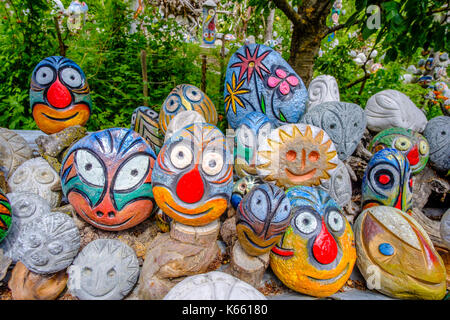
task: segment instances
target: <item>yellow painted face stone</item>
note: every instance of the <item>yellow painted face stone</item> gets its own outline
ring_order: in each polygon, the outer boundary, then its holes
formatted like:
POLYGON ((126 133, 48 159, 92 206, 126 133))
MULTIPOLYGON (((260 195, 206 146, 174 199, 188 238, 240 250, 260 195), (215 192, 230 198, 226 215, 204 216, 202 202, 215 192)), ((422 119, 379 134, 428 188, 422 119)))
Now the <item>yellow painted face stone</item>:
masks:
POLYGON ((358 217, 354 226, 357 254, 358 252, 357 263, 359 269, 366 280, 368 287, 375 289, 389 296, 402 299, 442 299, 446 293, 446 271, 442 259, 436 251, 425 230, 409 215, 393 207, 377 206, 364 210, 358 217))
POLYGON ((286 124, 272 131, 269 137, 260 144, 258 148, 257 161, 257 169, 258 175, 267 181, 274 181, 278 186, 287 188, 298 185, 311 186, 315 186, 320 185, 322 181, 330 179, 330 178, 338 164, 337 152, 333 143, 325 131, 315 126, 303 124, 286 124))

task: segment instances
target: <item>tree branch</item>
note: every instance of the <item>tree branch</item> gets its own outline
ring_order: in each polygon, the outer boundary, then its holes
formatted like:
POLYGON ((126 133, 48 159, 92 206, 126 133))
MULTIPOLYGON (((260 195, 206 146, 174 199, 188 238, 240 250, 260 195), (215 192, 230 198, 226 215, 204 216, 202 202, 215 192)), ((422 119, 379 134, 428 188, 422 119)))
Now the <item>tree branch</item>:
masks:
POLYGON ((367 74, 365 74, 362 78, 358 79, 351 83, 346 86, 347 89, 352 87, 368 79, 369 77, 370 79, 371 74, 369 73, 367 74))
POLYGON ((288 0, 272 0, 275 5, 283 12, 294 25, 299 24, 301 21, 301 17, 293 8, 289 3, 288 0))

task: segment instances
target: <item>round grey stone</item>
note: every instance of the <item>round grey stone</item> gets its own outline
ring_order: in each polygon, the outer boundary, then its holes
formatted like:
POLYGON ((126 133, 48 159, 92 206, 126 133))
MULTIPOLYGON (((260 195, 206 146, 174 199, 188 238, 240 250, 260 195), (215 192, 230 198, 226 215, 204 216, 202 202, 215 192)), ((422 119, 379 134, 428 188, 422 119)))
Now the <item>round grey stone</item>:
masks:
POLYGON ((70 265, 77 254, 80 247, 80 234, 73 219, 66 214, 59 212, 52 212, 37 218, 33 221, 24 225, 20 233, 17 241, 20 260, 29 270, 39 274, 51 274, 66 269, 70 265))
POLYGON ((121 300, 130 292, 138 280, 139 272, 139 265, 137 257, 133 249, 119 240, 105 239, 99 239, 89 243, 78 255, 68 270, 69 278, 68 283, 68 287, 71 293, 82 300, 121 300))
POLYGON ((342 207, 346 206, 350 201, 352 196, 352 187, 350 175, 347 168, 342 161, 338 161, 338 166, 331 176, 331 178, 323 181, 319 187, 326 191, 338 204, 342 207))
POLYGON ((364 133, 367 123, 366 116, 363 110, 359 105, 351 103, 334 101, 330 102, 325 102, 315 106, 307 111, 302 120, 303 123, 314 125, 326 131, 335 145, 339 159, 344 160, 353 154, 364 133))
POLYGON ((428 121, 428 122, 424 131, 424 135, 427 140, 429 144, 430 150, 430 160, 434 165, 437 169, 445 171, 450 169, 450 116, 438 116, 428 121))
POLYGON ((448 209, 441 219, 440 224, 440 231, 441 237, 449 250, 450 248, 450 209, 448 209))

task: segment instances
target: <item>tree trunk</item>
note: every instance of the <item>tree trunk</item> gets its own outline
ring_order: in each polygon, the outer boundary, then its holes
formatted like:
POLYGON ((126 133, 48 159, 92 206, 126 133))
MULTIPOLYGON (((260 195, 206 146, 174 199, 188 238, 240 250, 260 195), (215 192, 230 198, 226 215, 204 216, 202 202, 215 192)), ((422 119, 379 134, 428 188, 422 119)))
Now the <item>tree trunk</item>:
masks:
POLYGON ((313 76, 314 58, 318 53, 320 48, 322 38, 319 31, 315 32, 312 30, 306 31, 299 27, 294 27, 291 43, 289 63, 301 78, 307 88, 313 76))
POLYGON ((266 25, 265 33, 264 38, 264 43, 269 40, 272 40, 273 36, 273 26, 275 14, 276 9, 271 9, 269 14, 267 18, 266 25))

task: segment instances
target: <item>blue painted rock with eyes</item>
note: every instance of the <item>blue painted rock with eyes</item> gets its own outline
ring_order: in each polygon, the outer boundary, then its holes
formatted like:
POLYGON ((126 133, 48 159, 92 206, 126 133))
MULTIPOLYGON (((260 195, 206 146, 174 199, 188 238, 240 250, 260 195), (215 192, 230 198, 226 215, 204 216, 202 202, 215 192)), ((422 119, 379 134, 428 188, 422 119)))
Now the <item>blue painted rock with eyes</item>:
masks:
POLYGON ((366 209, 373 206, 391 206, 406 212, 412 211, 412 186, 413 188, 412 172, 408 161, 400 151, 392 148, 387 148, 375 153, 369 162, 365 171, 362 183, 362 208, 366 209))
POLYGON ((175 87, 168 96, 161 107, 159 118, 159 127, 163 134, 165 134, 168 128, 169 123, 173 117, 183 110, 195 110, 203 116, 207 123, 215 125, 217 124, 217 112, 214 105, 208 96, 198 88, 192 85, 186 84, 182 84, 175 87))
POLYGON ((270 265, 276 276, 287 286, 295 291, 318 297, 324 297, 334 294, 345 284, 351 273, 356 259, 356 252, 353 242, 353 232, 340 207, 331 197, 328 193, 316 187, 296 186, 287 190, 286 194, 291 204, 292 217, 290 225, 277 245, 273 247, 270 259, 270 265))
POLYGON ((224 90, 224 106, 229 125, 235 130, 243 116, 253 111, 263 112, 278 126, 288 123, 298 123, 306 108, 306 101, 308 97, 307 89, 301 79, 287 62, 282 58, 280 54, 269 47, 258 44, 249 44, 241 47, 231 56, 227 69, 224 90))
POLYGON ((70 148, 62 163, 62 167, 60 173, 63 193, 80 216, 89 223, 100 229, 114 231, 123 230, 135 226, 150 216, 153 206, 153 199, 151 181, 151 177, 156 155, 148 144, 135 132, 129 129, 115 128, 96 132, 80 140, 70 148))
POLYGON ((162 211, 177 222, 187 225, 196 226, 202 226, 210 223, 217 219, 227 208, 233 185, 233 173, 232 156, 226 145, 225 136, 217 127, 204 123, 194 123, 183 128, 172 135, 164 144, 158 155, 152 177, 153 191, 156 202, 162 211))
POLYGON ((264 183, 253 188, 243 199, 240 203, 236 212, 236 230, 239 241, 242 247, 249 255, 256 256, 269 252, 276 243, 278 243, 289 224, 291 207, 288 199, 282 189, 272 184, 264 183))
POLYGON ((70 126, 79 125, 84 125, 88 120, 90 116, 92 103, 90 95, 90 91, 85 74, 79 66, 73 61, 67 58, 60 56, 51 56, 43 60, 37 65, 32 73, 30 91, 30 105, 34 119, 39 129, 48 134, 52 134, 60 131, 70 126))
POLYGON ((257 175, 256 168, 256 152, 260 141, 266 140, 273 128, 273 124, 267 116, 260 112, 251 112, 244 116, 236 130, 235 170, 239 177, 244 177, 250 175, 257 175))

